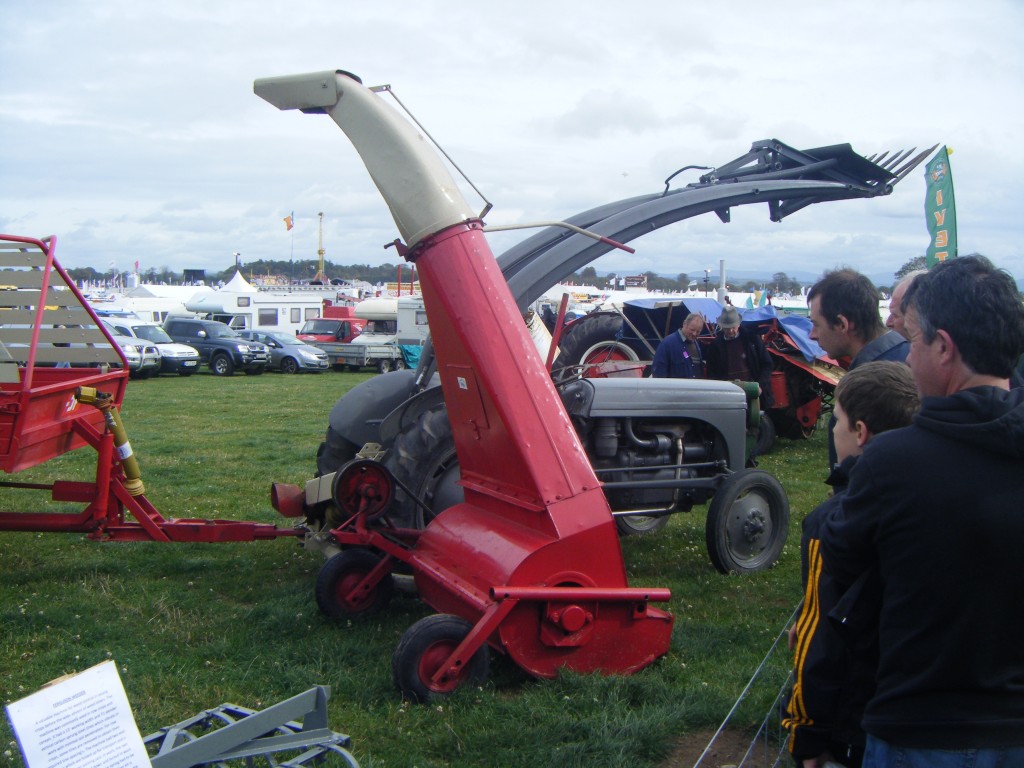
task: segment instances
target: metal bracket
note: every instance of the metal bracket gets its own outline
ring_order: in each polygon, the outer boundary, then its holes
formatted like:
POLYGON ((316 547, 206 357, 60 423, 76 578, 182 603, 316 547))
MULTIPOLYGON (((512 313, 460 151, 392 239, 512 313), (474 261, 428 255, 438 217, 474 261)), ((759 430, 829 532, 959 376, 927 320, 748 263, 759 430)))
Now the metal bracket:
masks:
POLYGON ((327 701, 330 695, 329 686, 316 686, 303 693, 259 711, 231 704, 224 704, 145 737, 144 742, 150 750, 157 749, 151 760, 152 768, 190 768, 197 765, 226 766, 228 760, 247 760, 247 765, 252 765, 252 758, 266 757, 269 765, 287 768, 321 764, 327 754, 338 754, 353 768, 359 768, 358 763, 348 751, 351 737, 327 729, 327 701), (283 752, 295 753, 283 762, 275 761, 270 755, 283 752), (197 736, 192 730, 207 732, 197 736))

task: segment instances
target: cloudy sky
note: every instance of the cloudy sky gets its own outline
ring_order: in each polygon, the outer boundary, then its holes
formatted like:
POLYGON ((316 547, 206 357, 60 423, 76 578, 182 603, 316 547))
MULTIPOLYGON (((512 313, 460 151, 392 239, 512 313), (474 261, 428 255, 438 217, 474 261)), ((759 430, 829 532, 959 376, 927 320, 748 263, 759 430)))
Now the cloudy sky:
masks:
MULTIPOLYGON (((393 222, 350 145, 328 117, 278 112, 251 92, 257 77, 334 69, 353 71, 368 85, 387 83, 493 204, 489 225, 561 219, 601 203, 663 189, 665 177, 686 164, 720 165, 744 153, 755 140, 774 138, 801 149, 849 141, 860 154, 946 143, 952 148, 961 253, 978 251, 1024 279, 1024 153, 1019 152, 1024 96, 1024 3, 1014 0, 830 3, 661 1, 489 2, 221 2, 110 0, 0 0, 0 232, 33 236, 58 235, 58 258, 68 267, 205 269, 217 272, 240 260, 316 258, 320 211, 326 257, 337 263, 395 263, 393 222), (281 219, 293 212, 297 227, 288 233, 281 219)), ((598 271, 701 274, 724 258, 728 270, 817 274, 841 263, 884 278, 927 247, 922 166, 885 198, 816 205, 774 225, 762 205, 735 210, 728 226, 711 214, 635 241, 635 257, 605 256, 598 271)), ((527 234, 489 235, 496 254, 527 234)))

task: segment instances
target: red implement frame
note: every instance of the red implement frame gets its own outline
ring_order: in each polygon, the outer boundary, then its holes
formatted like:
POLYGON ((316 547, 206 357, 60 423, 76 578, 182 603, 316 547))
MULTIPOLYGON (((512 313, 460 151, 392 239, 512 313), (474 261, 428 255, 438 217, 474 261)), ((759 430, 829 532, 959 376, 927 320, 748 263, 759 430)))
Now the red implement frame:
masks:
POLYGON ((226 520, 166 520, 140 492, 141 486, 127 485, 121 457, 132 453, 130 447, 116 446, 108 409, 119 407, 124 397, 129 373, 125 357, 71 279, 54 258, 55 240, 0 235, 0 468, 9 475, 34 467, 69 451, 88 446, 97 452, 96 476, 93 482, 60 480, 44 483, 2 482, 0 487, 50 491, 52 501, 86 503, 79 513, 0 510, 0 530, 87 533, 91 538, 132 541, 226 542, 273 538, 296 533, 268 524, 226 520), (106 409, 85 404, 75 395, 84 388, 104 393, 106 409))

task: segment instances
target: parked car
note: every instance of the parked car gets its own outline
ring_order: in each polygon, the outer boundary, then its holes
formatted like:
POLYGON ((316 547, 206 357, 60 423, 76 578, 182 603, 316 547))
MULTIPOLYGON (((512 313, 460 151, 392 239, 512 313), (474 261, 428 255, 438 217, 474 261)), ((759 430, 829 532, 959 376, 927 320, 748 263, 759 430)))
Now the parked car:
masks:
POLYGON ((270 359, 269 350, 264 344, 242 338, 238 333, 225 324, 217 321, 191 318, 168 317, 163 327, 172 340, 194 347, 216 376, 231 376, 237 368, 249 375, 258 375, 263 373, 270 359))
POLYGON ((182 376, 188 376, 198 370, 200 362, 199 352, 192 346, 174 342, 162 327, 158 324, 141 320, 110 317, 102 321, 113 334, 145 340, 154 344, 159 351, 161 360, 160 373, 175 373, 182 376))
POLYGON ((291 374, 303 371, 323 371, 330 367, 328 356, 323 350, 298 339, 295 335, 284 332, 256 330, 246 330, 238 331, 240 337, 265 344, 270 349, 270 361, 268 368, 291 374))
POLYGON ((112 333, 113 339, 123 352, 127 361, 131 379, 143 379, 148 378, 159 371, 161 364, 160 352, 155 345, 145 340, 112 333))

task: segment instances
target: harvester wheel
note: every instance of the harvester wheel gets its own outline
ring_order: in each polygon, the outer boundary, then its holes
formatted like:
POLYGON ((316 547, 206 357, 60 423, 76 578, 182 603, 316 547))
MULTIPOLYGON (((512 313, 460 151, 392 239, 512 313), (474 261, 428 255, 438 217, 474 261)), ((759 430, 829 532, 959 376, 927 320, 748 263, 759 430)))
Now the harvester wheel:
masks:
POLYGON ((392 656, 392 671, 395 684, 403 697, 418 702, 425 702, 448 695, 463 683, 479 684, 485 680, 489 671, 489 655, 487 645, 483 645, 475 652, 467 665, 435 682, 431 678, 472 629, 472 625, 460 617, 444 614, 436 614, 420 620, 411 626, 403 635, 392 656))
POLYGON ((766 569, 776 562, 786 542, 789 524, 789 503, 784 490, 776 478, 763 470, 745 469, 730 476, 715 493, 709 506, 706 523, 706 542, 712 564, 722 573, 737 572, 754 572, 766 569))
POLYGON ((638 535, 652 533, 660 530, 668 524, 669 519, 669 515, 653 516, 638 515, 634 516, 616 516, 615 520, 618 532, 622 535, 638 535))
POLYGON ((321 568, 318 574, 315 587, 315 598, 320 611, 332 619, 353 618, 377 613, 388 605, 394 590, 394 583, 390 573, 362 593, 352 596, 352 592, 380 562, 380 557, 372 551, 361 548, 350 548, 330 557, 321 568))

